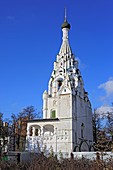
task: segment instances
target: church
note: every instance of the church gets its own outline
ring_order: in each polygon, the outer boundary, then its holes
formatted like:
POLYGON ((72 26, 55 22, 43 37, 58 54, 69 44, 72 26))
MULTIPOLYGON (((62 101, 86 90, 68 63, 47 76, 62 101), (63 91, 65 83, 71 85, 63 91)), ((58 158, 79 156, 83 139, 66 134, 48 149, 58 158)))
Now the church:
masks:
POLYGON ((69 41, 69 32, 71 27, 67 20, 66 14, 64 20, 64 21, 61 27, 62 29, 62 43, 58 54, 56 57, 56 59, 50 79, 48 83, 48 90, 43 92, 43 118, 39 119, 29 120, 27 124, 26 150, 40 152, 38 151, 49 152, 52 150, 56 154, 60 152, 68 154, 72 152, 82 152, 89 151, 93 150, 93 140, 92 117, 92 109, 90 101, 88 97, 88 92, 86 92, 84 88, 84 84, 82 76, 78 66, 78 62, 75 55, 73 53, 69 41))

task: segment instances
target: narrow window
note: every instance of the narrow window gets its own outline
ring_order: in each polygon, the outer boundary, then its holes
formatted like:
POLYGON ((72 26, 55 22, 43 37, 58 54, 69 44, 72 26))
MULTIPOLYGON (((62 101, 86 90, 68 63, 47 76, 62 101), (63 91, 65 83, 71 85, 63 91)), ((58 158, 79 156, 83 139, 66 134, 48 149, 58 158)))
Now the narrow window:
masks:
POLYGON ((52 110, 51 114, 51 118, 56 118, 56 111, 54 110, 52 110))
POLYGON ((75 143, 77 143, 77 133, 75 131, 75 143))
POLYGON ((84 124, 82 122, 81 127, 81 138, 84 138, 84 124))
POLYGON ((62 81, 59 80, 58 83, 58 90, 59 90, 62 84, 62 81))

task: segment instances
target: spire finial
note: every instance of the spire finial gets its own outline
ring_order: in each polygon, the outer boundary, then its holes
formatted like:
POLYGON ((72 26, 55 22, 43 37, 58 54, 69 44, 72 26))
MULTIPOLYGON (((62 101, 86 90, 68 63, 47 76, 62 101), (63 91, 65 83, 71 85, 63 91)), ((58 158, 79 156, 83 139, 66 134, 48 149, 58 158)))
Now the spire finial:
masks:
POLYGON ((67 21, 67 11, 65 6, 65 17, 64 21, 67 21))
POLYGON ((66 28, 70 29, 70 25, 67 21, 67 11, 65 6, 64 17, 64 23, 62 25, 62 29, 65 28, 66 28))

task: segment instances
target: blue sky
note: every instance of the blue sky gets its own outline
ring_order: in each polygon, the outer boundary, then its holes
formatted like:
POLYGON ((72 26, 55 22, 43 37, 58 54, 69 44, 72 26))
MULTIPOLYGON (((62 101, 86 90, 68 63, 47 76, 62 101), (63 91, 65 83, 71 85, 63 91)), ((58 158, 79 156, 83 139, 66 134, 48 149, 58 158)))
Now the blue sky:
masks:
POLYGON ((69 38, 71 47, 73 52, 79 60, 79 65, 84 81, 86 91, 88 91, 92 106, 94 108, 98 107, 104 104, 111 104, 113 101, 113 33, 113 0, 48 0, 0 0, 0 112, 4 112, 4 117, 10 117, 11 113, 19 113, 24 107, 32 105, 40 112, 42 108, 42 95, 44 90, 47 89, 48 83, 53 67, 53 63, 55 60, 60 48, 62 40, 62 36, 61 25, 64 19, 64 7, 67 6, 67 15, 68 21, 71 25, 69 38))

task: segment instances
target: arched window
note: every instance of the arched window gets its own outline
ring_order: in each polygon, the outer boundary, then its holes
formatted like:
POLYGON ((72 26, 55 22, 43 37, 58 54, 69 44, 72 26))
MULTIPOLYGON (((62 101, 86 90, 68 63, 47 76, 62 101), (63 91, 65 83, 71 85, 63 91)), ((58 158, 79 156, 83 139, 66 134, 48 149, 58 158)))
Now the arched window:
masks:
POLYGON ((59 90, 62 84, 62 81, 60 79, 58 82, 58 90, 59 90))
POLYGON ((34 134, 36 135, 34 136, 40 136, 41 131, 41 127, 38 125, 34 125, 35 130, 34 134))
MULTIPOLYGON (((57 89, 59 90, 62 85, 63 80, 64 79, 60 77, 60 78, 57 79, 57 89)), ((61 73, 64 71, 62 70, 58 71, 61 73)))
POLYGON ((56 112, 57 111, 53 110, 51 112, 51 118, 56 118, 56 112))

